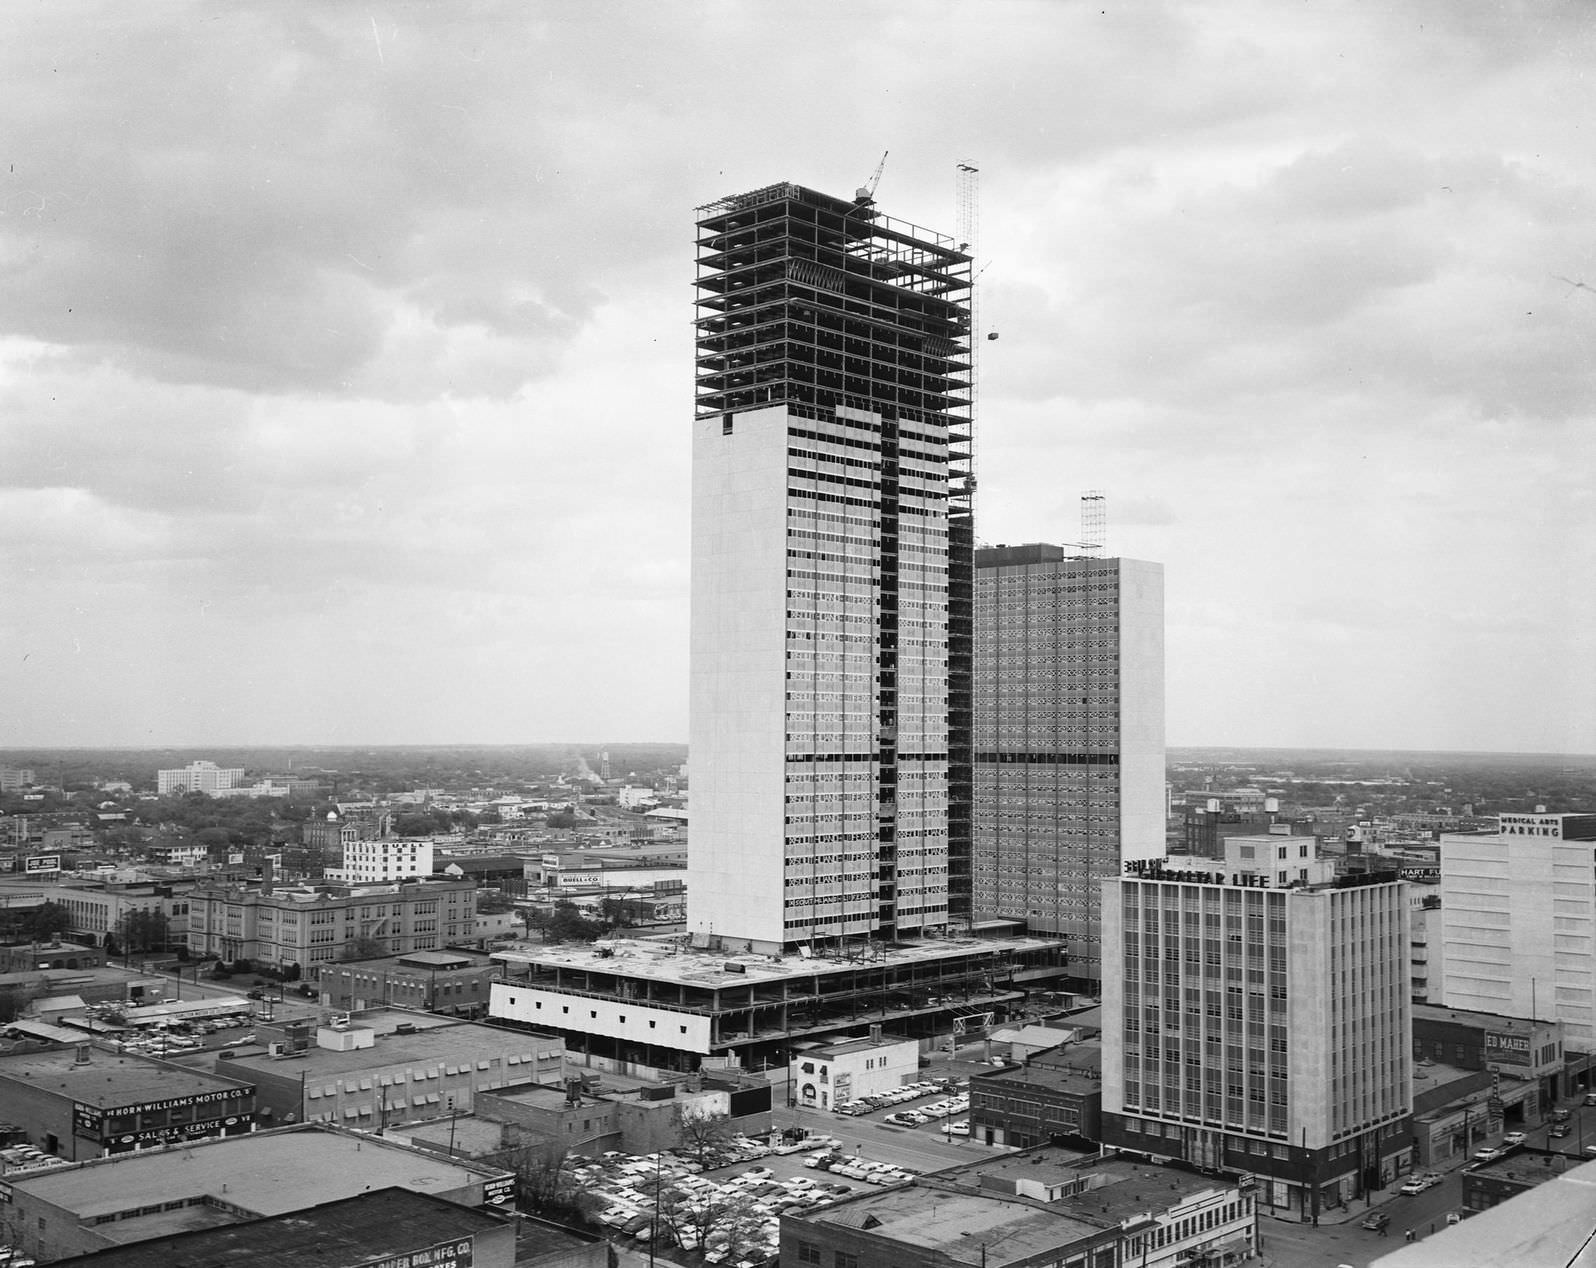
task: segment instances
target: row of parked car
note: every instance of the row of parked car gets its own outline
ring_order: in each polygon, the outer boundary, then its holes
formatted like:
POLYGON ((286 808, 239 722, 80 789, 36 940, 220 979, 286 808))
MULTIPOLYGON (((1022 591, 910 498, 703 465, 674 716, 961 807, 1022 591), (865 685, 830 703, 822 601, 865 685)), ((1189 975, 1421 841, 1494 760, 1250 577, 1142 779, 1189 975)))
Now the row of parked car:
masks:
POLYGON ((838 1148, 815 1152, 804 1159, 804 1166, 877 1185, 883 1185, 906 1182, 917 1173, 912 1169, 885 1163, 879 1163, 844 1154, 838 1148))
POLYGON ((65 1160, 45 1152, 30 1144, 22 1143, 0 1149, 0 1169, 8 1174, 19 1171, 30 1171, 72 1165, 65 1160))
POLYGON ((851 1116, 866 1114, 876 1109, 903 1104, 930 1096, 940 1091, 947 1092, 955 1091, 959 1085, 951 1081, 921 1081, 904 1085, 885 1092, 871 1094, 834 1106, 836 1113, 851 1116))
MULTIPOLYGON (((778 1252, 780 1216, 826 1205, 853 1191, 848 1185, 797 1177, 778 1181, 769 1167, 753 1165, 727 1176, 709 1177, 698 1163, 671 1152, 638 1157, 612 1152, 594 1160, 572 1155, 573 1177, 584 1192, 606 1203, 593 1219, 620 1234, 634 1238, 644 1245, 669 1246, 701 1252, 706 1263, 737 1268, 765 1263, 778 1252)), ((826 1136, 828 1145, 840 1143, 826 1136)))
MULTIPOLYGON (((914 1127, 925 1123, 949 1119, 954 1115, 966 1113, 969 1108, 969 1097, 964 1093, 906 1110, 886 1115, 882 1121, 891 1125, 914 1127)), ((966 1122, 966 1135, 968 1126, 966 1122)))

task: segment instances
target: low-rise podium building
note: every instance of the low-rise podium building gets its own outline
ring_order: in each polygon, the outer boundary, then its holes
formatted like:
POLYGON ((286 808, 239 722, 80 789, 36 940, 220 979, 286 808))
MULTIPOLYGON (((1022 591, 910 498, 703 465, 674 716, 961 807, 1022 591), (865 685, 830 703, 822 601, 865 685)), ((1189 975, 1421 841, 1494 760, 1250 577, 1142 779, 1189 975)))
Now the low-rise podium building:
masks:
POLYGON ((256 1092, 250 1083, 133 1055, 111 1055, 85 1044, 0 1056, 0 1102, 6 1119, 22 1128, 32 1145, 71 1162, 210 1137, 239 1135, 253 1131, 256 1119, 256 1092))
POLYGON ((7 1177, 7 1201, 0 1201, 0 1240, 43 1262, 199 1229, 300 1212, 328 1202, 394 1186, 473 1208, 506 1206, 513 1196, 514 1173, 395 1145, 373 1136, 302 1126, 96 1160, 80 1166, 7 1177))

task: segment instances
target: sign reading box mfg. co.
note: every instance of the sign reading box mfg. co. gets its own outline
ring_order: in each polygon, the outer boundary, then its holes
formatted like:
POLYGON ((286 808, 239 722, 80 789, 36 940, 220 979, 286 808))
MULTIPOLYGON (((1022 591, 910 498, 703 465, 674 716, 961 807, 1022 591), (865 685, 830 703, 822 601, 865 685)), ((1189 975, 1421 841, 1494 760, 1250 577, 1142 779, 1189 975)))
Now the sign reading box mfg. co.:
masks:
POLYGON ((436 1245, 428 1248, 371 1261, 365 1268, 471 1268, 473 1260, 473 1243, 469 1240, 456 1240, 436 1245))

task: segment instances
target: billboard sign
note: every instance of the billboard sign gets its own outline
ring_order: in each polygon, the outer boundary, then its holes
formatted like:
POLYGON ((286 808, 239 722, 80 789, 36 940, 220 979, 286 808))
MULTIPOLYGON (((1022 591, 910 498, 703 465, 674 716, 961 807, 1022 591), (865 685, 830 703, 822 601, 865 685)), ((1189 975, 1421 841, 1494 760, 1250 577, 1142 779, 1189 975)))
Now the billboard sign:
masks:
POLYGON ((473 1241, 463 1239, 440 1244, 424 1249, 386 1257, 379 1260, 370 1261, 364 1268, 471 1268, 473 1260, 473 1241))
POLYGON ((512 1173, 486 1180, 483 1187, 484 1201, 487 1205, 499 1206, 508 1203, 514 1195, 516 1178, 512 1173))
POLYGON ((26 858, 24 864, 25 873, 31 875, 60 872, 60 855, 39 855, 26 858))
POLYGON ((1532 1063, 1530 1037, 1500 1032, 1485 1031, 1484 1059, 1487 1065, 1530 1067, 1532 1063))

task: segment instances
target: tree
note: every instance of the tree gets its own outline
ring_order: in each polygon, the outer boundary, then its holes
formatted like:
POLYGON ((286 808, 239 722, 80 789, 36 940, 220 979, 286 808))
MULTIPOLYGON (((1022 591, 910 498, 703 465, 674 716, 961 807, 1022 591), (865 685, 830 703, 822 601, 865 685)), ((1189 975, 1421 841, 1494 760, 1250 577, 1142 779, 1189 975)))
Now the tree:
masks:
POLYGON ((72 921, 71 913, 64 905, 47 900, 34 912, 28 922, 27 935, 31 941, 48 941, 67 931, 71 927, 72 921))
POLYGON ((603 1200, 582 1187, 576 1180, 568 1163, 568 1151, 557 1145, 529 1145, 496 1157, 503 1166, 515 1172, 518 1201, 524 1206, 543 1214, 587 1215, 604 1206, 603 1200))
POLYGON ((599 911, 602 921, 611 928, 630 927, 650 918, 652 914, 652 907, 642 900, 631 898, 607 897, 600 900, 599 911))
POLYGON ((168 941, 168 918, 161 909, 139 908, 125 911, 117 923, 118 940, 125 955, 165 949, 168 941))
POLYGON ((389 953, 386 943, 381 939, 369 936, 361 936, 352 939, 346 944, 340 959, 345 962, 383 958, 389 953))
POLYGON ((605 931, 604 926, 581 915, 574 903, 558 901, 555 905, 553 914, 543 928, 544 937, 548 941, 593 941, 605 931))
POLYGON ((29 981, 0 986, 0 1023, 10 1022, 24 1014, 29 1004, 44 993, 44 987, 35 981, 29 981))
POLYGON ((661 1223, 668 1229, 676 1241, 686 1249, 703 1249, 712 1234, 733 1224, 741 1217, 744 1202, 731 1197, 719 1196, 703 1199, 673 1193, 671 1197, 662 1200, 660 1206, 661 1223))
POLYGON ((109 849, 120 851, 140 850, 148 844, 149 836, 145 830, 135 825, 108 830, 103 837, 104 843, 109 849))
POLYGON ((451 812, 440 808, 399 813, 394 816, 392 826, 394 833, 402 837, 418 837, 450 832, 455 825, 455 819, 451 812))
POLYGON ((546 826, 555 829, 571 829, 576 827, 579 821, 575 813, 570 811, 562 811, 549 814, 546 818, 546 826))
POLYGON ((729 1116, 723 1112, 682 1110, 679 1120, 680 1148, 685 1151, 701 1166, 710 1167, 715 1157, 727 1152, 731 1135, 729 1116))
POLYGON ((514 902, 511 897, 496 889, 489 888, 478 890, 476 897, 476 910, 481 914, 494 914, 508 912, 514 909, 514 902))

